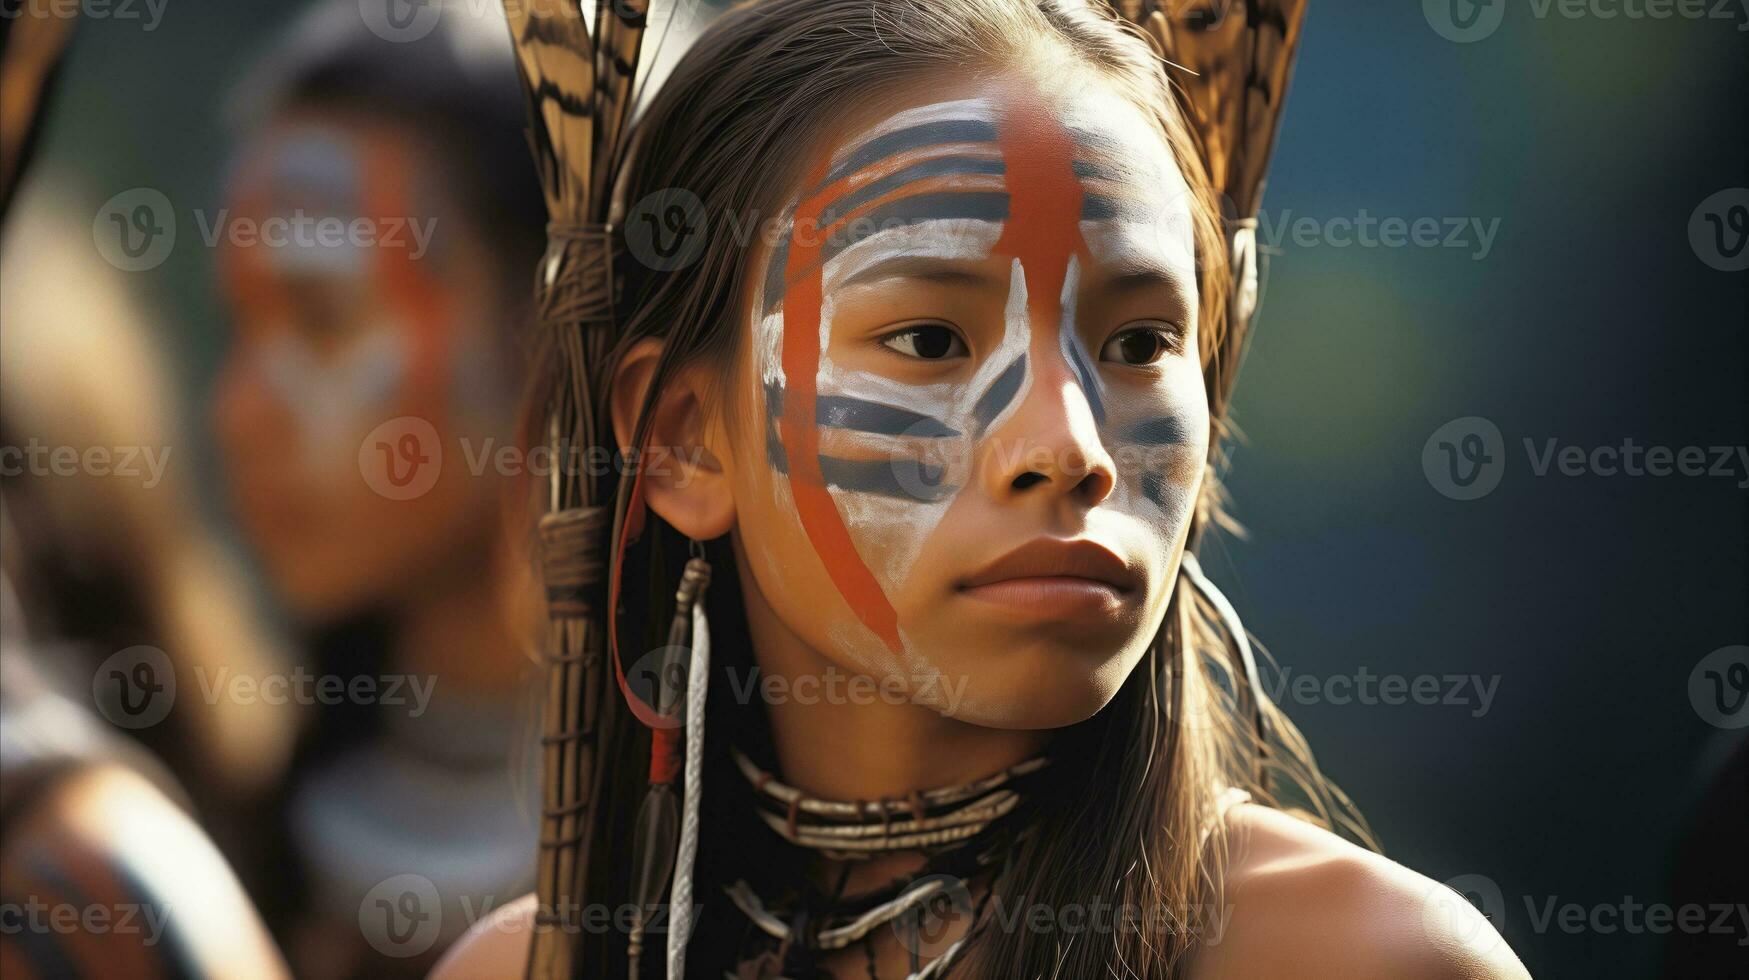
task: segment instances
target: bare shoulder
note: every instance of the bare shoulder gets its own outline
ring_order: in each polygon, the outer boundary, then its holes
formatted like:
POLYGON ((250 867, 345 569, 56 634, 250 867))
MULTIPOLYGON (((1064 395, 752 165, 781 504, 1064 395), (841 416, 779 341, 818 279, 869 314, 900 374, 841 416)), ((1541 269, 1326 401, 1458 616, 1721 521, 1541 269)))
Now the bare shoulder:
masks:
POLYGON ((1382 856, 1353 845, 1327 831, 1270 808, 1245 803, 1229 811, 1224 907, 1194 954, 1189 973, 1192 978, 1243 976, 1292 976, 1314 978, 1424 977, 1475 980, 1509 980, 1529 975, 1490 923, 1453 891, 1382 856))
POLYGON ((428 980, 497 980, 504 977, 521 977, 525 972, 537 909, 536 895, 531 893, 500 907, 478 922, 446 952, 430 974, 428 980))
POLYGON ((83 908, 89 913, 65 929, 60 914, 48 919, 26 917, 21 930, 7 929, 0 939, 0 960, 11 962, 13 942, 28 942, 32 948, 63 963, 68 976, 154 976, 178 972, 262 980, 278 980, 290 974, 247 895, 219 851, 192 820, 154 784, 126 767, 105 764, 83 768, 52 785, 9 825, 4 849, 0 849, 0 879, 30 896, 26 916, 83 908))

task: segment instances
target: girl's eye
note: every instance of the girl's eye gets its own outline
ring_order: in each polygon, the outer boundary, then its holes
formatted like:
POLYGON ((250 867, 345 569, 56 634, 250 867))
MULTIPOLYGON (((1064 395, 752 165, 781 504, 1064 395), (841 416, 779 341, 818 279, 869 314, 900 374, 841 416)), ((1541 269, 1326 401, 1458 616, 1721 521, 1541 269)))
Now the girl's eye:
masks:
POLYGON ((1152 364, 1169 354, 1178 352, 1182 344, 1182 337, 1176 329, 1169 326, 1148 326, 1125 330, 1113 336, 1102 348, 1100 356, 1101 360, 1136 366, 1152 364))
POLYGON ((885 346, 907 356, 928 360, 935 360, 964 356, 969 353, 964 342, 954 331, 945 326, 937 324, 923 324, 902 329, 882 338, 881 343, 885 346))

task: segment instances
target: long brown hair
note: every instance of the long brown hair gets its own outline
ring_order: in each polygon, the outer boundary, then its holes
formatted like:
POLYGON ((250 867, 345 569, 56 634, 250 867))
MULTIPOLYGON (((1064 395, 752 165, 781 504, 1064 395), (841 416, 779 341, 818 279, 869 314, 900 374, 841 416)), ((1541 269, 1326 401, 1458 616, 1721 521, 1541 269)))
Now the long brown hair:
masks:
MULTIPOLYGON (((620 275, 615 356, 646 337, 665 340, 650 398, 678 366, 704 360, 728 368, 739 349, 753 274, 748 220, 777 215, 800 175, 795 169, 832 123, 866 100, 921 75, 1028 66, 1043 55, 1074 59, 1128 95, 1154 120, 1194 195, 1202 360, 1213 427, 1211 459, 1189 538, 1225 523, 1217 471, 1233 376, 1244 339, 1225 311, 1231 283, 1218 204, 1160 59, 1141 36, 1102 7, 1082 0, 765 0, 733 10, 711 26, 687 53, 644 113, 619 200, 633 203, 679 187, 697 196, 707 231, 696 260, 676 271, 640 264, 619 232, 612 248, 620 275)), ((995 910, 1023 927, 1012 935, 987 929, 971 951, 977 974, 999 977, 1170 977, 1207 926, 1223 922, 1217 797, 1223 786, 1244 789, 1263 802, 1282 800, 1330 824, 1347 803, 1324 782, 1295 728, 1266 701, 1253 705, 1233 642, 1208 600, 1181 576, 1153 647, 1110 705, 1086 722, 1057 733, 1051 752, 1076 761, 1057 772, 991 897, 995 910), (1038 908, 1107 911, 1108 930, 1038 930, 1015 911, 1038 908), (1264 716, 1267 747, 1251 720, 1253 709, 1264 716)), ((755 752, 768 736, 760 711, 729 698, 725 670, 750 662, 749 641, 726 542, 708 544, 716 573, 708 602, 715 640, 702 836, 694 895, 704 906, 689 959, 703 969, 728 965, 746 926, 721 898, 723 883, 774 868, 794 874, 795 862, 751 816, 751 804, 726 752, 731 742, 755 752)), ((581 892, 592 908, 617 909, 631 901, 631 841, 649 741, 610 683, 601 685, 596 778, 581 892)), ((647 595, 628 587, 623 621, 646 624, 655 647, 686 543, 652 516, 651 526, 625 554, 609 553, 629 581, 648 581, 647 595)), ((576 966, 580 976, 618 976, 626 970, 626 936, 613 929, 585 932, 576 966)), ((558 358, 548 358, 531 405, 546 405, 556 387, 570 383, 558 358)), ((624 474, 598 476, 596 500, 613 500, 624 474)), ((595 391, 597 419, 607 417, 606 391, 595 391)), ((646 401, 635 442, 642 445, 649 414, 646 401)))

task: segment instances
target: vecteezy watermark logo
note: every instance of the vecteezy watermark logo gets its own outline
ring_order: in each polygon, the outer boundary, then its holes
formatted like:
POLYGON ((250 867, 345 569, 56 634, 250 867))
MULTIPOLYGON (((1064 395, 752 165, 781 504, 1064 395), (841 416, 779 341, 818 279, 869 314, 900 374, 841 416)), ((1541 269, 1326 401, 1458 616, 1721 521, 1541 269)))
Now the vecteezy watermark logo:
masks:
POLYGON ((906 889, 916 903, 911 911, 898 916, 891 923, 903 948, 925 962, 934 960, 946 953, 956 940, 956 924, 969 929, 974 908, 967 885, 962 879, 948 875, 936 874, 923 877, 906 889))
POLYGON ((1708 723, 1722 729, 1737 729, 1749 727, 1749 645, 1734 645, 1715 650, 1699 661, 1689 675, 1687 688, 1690 700, 1697 714, 1708 723))
POLYGON ((1749 269, 1749 188, 1736 187, 1719 191, 1702 201, 1691 214, 1688 224, 1688 237, 1695 254, 1707 265, 1720 271, 1735 272, 1749 269))
POLYGON ((437 26, 441 13, 440 0, 359 0, 360 15, 367 28, 378 37, 391 42, 411 42, 427 36, 437 26))
POLYGON ((85 476, 141 479, 140 488, 150 490, 159 485, 165 473, 172 447, 132 446, 93 446, 47 445, 33 435, 23 446, 12 445, 0 446, 0 476, 62 477, 85 476))
POLYGON ((1305 674, 1294 675, 1291 667, 1281 667, 1275 681, 1266 684, 1271 699, 1275 704, 1357 706, 1439 706, 1467 708, 1472 718, 1483 718, 1489 711, 1500 686, 1501 675, 1463 674, 1424 674, 1409 675, 1375 672, 1362 665, 1352 674, 1313 675, 1305 674))
POLYGON ((144 20, 142 31, 154 31, 161 21, 168 0, 44 0, 8 0, 0 6, 0 20, 16 19, 21 17, 127 21, 132 20, 144 20))
POLYGON ((375 493, 392 500, 409 500, 422 496, 435 486, 442 469, 442 444, 435 427, 424 419, 414 416, 401 416, 378 425, 363 439, 358 452, 358 466, 365 482, 375 493))
MULTIPOLYGON (((1528 0, 1528 12, 1534 20, 1545 21, 1552 16, 1571 21, 1586 19, 1609 21, 1716 20, 1737 22, 1737 31, 1749 30, 1749 21, 1744 21, 1745 0, 1528 0)), ((1467 43, 1487 38, 1499 27, 1503 19, 1507 0, 1423 0, 1423 10, 1429 24, 1440 36, 1457 43, 1467 43)))
POLYGON ((709 224, 703 203, 694 193, 682 188, 667 188, 644 196, 628 211, 625 227, 626 247, 638 261, 656 271, 674 271, 690 265, 700 257, 705 245, 709 224))
POLYGON ((656 711, 653 727, 673 729, 684 725, 684 712, 692 650, 685 646, 663 646, 652 650, 641 656, 625 670, 626 687, 636 699, 652 707, 656 711))
POLYGON ((436 675, 394 674, 362 674, 347 676, 311 672, 301 665, 286 673, 251 674, 234 672, 228 664, 213 671, 197 667, 195 673, 202 697, 208 705, 217 705, 221 700, 240 705, 375 705, 387 708, 405 708, 410 719, 423 716, 431 702, 437 680, 436 675))
MULTIPOLYGON (((1628 436, 1614 442, 1591 445, 1564 444, 1557 437, 1524 437, 1521 442, 1530 474, 1536 477, 1697 477, 1731 479, 1738 489, 1749 489, 1749 445, 1645 445, 1628 436)), ((1498 428, 1486 418, 1468 417, 1450 421, 1435 431, 1423 448, 1423 471, 1430 484, 1443 495, 1456 500, 1472 500, 1488 494, 1498 484, 1506 459, 1498 428)))
POLYGON ((362 935, 373 949, 391 958, 406 958, 421 955, 432 948, 441 934, 442 910, 438 890, 431 880, 421 875, 409 873, 395 876, 380 882, 366 893, 359 907, 358 920, 362 935))
POLYGON ((1433 488, 1450 499, 1464 501, 1477 499, 1491 493, 1499 484, 1505 468, 1505 450, 1503 437, 1499 429, 1491 420, 1476 415, 1452 420, 1439 427, 1429 438, 1423 447, 1422 460, 1424 475, 1433 488))
POLYGON ((1447 880, 1426 897, 1422 907, 1423 928, 1431 939, 1442 944, 1456 942, 1478 957, 1488 952, 1501 942, 1500 930, 1506 913, 1506 904, 1501 888, 1491 879, 1481 874, 1462 874, 1447 880))
POLYGON ((144 729, 162 722, 175 703, 177 690, 176 673, 168 656, 158 648, 142 645, 123 649, 104 660, 93 674, 92 689, 94 703, 100 713, 113 724, 127 729, 144 729))
POLYGON ((40 935, 126 936, 137 937, 140 945, 152 948, 160 942, 169 923, 171 908, 166 905, 131 903, 110 904, 51 902, 31 893, 20 900, 9 899, 0 902, 0 936, 13 936, 26 933, 40 935))
POLYGON ((1436 33, 1453 43, 1468 43, 1481 40, 1491 35, 1502 23, 1505 11, 1505 0, 1422 0, 1423 11, 1427 21, 1436 33))
POLYGON ((129 272, 147 271, 159 265, 170 255, 176 240, 176 218, 173 206, 166 195, 154 188, 139 187, 114 195, 99 208, 93 222, 93 239, 99 254, 114 267, 129 272))
POLYGON ((1595 903, 1566 900, 1557 894, 1516 895, 1510 905, 1498 884, 1482 874, 1464 874, 1449 879, 1426 896, 1422 908, 1423 925, 1430 939, 1439 944, 1459 944, 1479 956, 1500 944, 1508 912, 1522 904, 1524 916, 1515 926, 1541 936, 1554 932, 1570 935, 1665 935, 1677 933, 1732 937, 1737 947, 1749 946, 1749 903, 1729 902, 1671 904, 1642 901, 1630 894, 1595 903))
POLYGON ((1501 217, 1373 215, 1369 209, 1362 208, 1352 215, 1335 215, 1321 218, 1308 215, 1295 215, 1293 209, 1265 210, 1258 214, 1257 239, 1271 250, 1280 251, 1286 243, 1302 249, 1316 247, 1377 249, 1465 249, 1473 261, 1484 261, 1491 252, 1502 223, 1501 217))

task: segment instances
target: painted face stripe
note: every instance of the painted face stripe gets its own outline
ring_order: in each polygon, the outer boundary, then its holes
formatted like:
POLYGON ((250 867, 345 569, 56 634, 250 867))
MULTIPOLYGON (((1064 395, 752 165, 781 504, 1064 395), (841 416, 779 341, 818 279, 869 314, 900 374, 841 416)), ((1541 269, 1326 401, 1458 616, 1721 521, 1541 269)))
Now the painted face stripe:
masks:
POLYGON ((1100 162, 1084 160, 1074 160, 1073 166, 1076 177, 1082 180, 1100 180, 1117 182, 1121 180, 1121 173, 1116 167, 1100 162))
POLYGON ((1163 445, 1182 444, 1189 440, 1181 420, 1170 416, 1165 416, 1138 422, 1121 433, 1120 438, 1126 442, 1144 445, 1163 445))
POLYGON ((882 231, 926 222, 948 220, 977 220, 999 223, 1007 219, 1010 207, 1009 194, 1001 192, 939 192, 919 194, 897 200, 868 211, 865 221, 853 221, 845 234, 829 234, 819 260, 822 265, 846 250, 882 231))
POLYGON ((935 438, 955 437, 959 433, 936 419, 918 412, 848 396, 823 396, 817 399, 817 421, 823 426, 884 435, 935 438))
POLYGON ((1084 205, 1082 187, 1074 171, 1075 141, 1068 130, 1034 106, 1022 111, 1005 113, 1000 127, 1003 156, 1009 163, 1007 183, 1015 205, 994 250, 1018 258, 1024 274, 1031 328, 1030 351, 1034 371, 1043 374, 1057 364, 1067 366, 1067 359, 1054 349, 1064 322, 1063 292, 1071 257, 1085 250, 1079 224, 1084 205))
POLYGON ((1082 203, 1081 219, 1085 221, 1104 221, 1117 220, 1134 223, 1145 223, 1155 221, 1159 216, 1159 209, 1155 206, 1140 202, 1124 200, 1089 192, 1082 203))
POLYGON ((976 434, 981 436, 988 427, 1008 406, 1019 390, 1026 374, 1027 355, 1023 353, 1015 357, 1014 361, 997 376, 973 406, 972 414, 976 424, 976 434))
POLYGON ((1066 337, 1064 346, 1069 361, 1087 397, 1096 422, 1102 425, 1105 421, 1106 415, 1100 390, 1099 383, 1086 359, 1084 349, 1078 337, 1066 337))
POLYGON ((778 432, 778 420, 782 417, 783 405, 783 390, 780 382, 771 379, 764 384, 764 392, 766 411, 765 437, 769 463, 775 471, 787 474, 789 470, 787 453, 778 432))
POLYGON ((850 227, 841 233, 835 228, 827 228, 813 236, 818 242, 810 251, 812 258, 809 264, 793 263, 791 249, 784 252, 785 264, 782 279, 774 283, 768 275, 764 314, 768 314, 786 299, 786 283, 794 283, 798 275, 817 275, 824 264, 850 248, 882 232, 927 222, 949 220, 975 220, 999 223, 1007 218, 1009 211, 1009 195, 1002 192, 947 191, 919 194, 889 202, 859 215, 853 213, 845 217, 850 227))
POLYGON ((1144 471, 1141 475, 1141 487, 1144 496, 1158 507, 1165 508, 1165 495, 1166 485, 1164 477, 1160 473, 1153 471, 1144 471))
MULTIPOLYGON (((823 271, 819 259, 820 243, 818 237, 787 250, 785 279, 793 284, 785 310, 780 362, 789 387, 784 394, 782 444, 789 466, 788 480, 799 522, 827 573, 854 615, 894 653, 903 656, 903 645, 898 631, 897 614, 870 569, 864 564, 828 490, 818 453, 816 389, 821 352, 820 328, 823 299, 823 271)), ((815 228, 824 202, 809 199, 798 208, 797 225, 815 228)))
POLYGON ((950 496, 958 488, 941 482, 945 471, 941 468, 903 457, 877 460, 849 460, 828 456, 820 456, 819 465, 828 485, 844 491, 859 492, 920 502, 932 502, 950 496))
POLYGON ((850 153, 819 182, 808 196, 814 196, 826 187, 885 159, 907 151, 940 143, 988 143, 997 141, 997 130, 992 122, 972 119, 949 119, 905 128, 876 137, 850 153))
POLYGON ((834 227, 848 214, 870 203, 887 196, 914 182, 936 177, 968 175, 1002 175, 1006 169, 1001 159, 960 156, 948 156, 924 160, 869 183, 840 197, 822 212, 821 223, 828 228, 834 227))
POLYGON ((767 265, 763 293, 763 305, 761 315, 770 315, 783 300, 785 288, 785 276, 790 240, 793 235, 793 227, 786 230, 782 240, 773 250, 767 265))
MULTIPOLYGON (((907 409, 855 397, 826 395, 816 397, 816 423, 823 427, 883 435, 928 438, 946 438, 958 436, 959 432, 930 416, 907 409)), ((781 417, 783 412, 783 390, 780 383, 771 380, 764 385, 767 415, 771 419, 781 417)))

